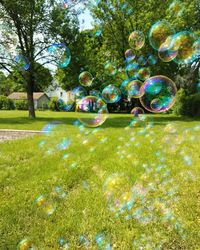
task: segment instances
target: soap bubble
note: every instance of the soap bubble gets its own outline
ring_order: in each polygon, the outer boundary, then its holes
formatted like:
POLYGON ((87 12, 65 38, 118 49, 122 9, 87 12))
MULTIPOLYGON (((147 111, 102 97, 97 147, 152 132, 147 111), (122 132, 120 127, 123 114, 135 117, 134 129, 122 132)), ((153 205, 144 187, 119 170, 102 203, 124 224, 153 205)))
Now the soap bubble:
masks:
POLYGON ((49 216, 53 214, 54 213, 56 209, 56 205, 50 198, 43 195, 39 195, 41 196, 38 196, 36 200, 36 204, 41 210, 44 214, 49 216))
POLYGON ((79 80, 80 84, 84 86, 89 87, 93 84, 93 77, 89 72, 85 71, 83 72, 79 75, 79 80))
POLYGON ((129 79, 137 79, 137 75, 139 68, 139 67, 138 63, 134 62, 129 64, 128 64, 125 69, 126 71, 126 73, 129 79))
POLYGON ((16 249, 21 250, 35 250, 39 249, 35 246, 34 245, 30 239, 26 238, 21 241, 20 242, 18 245, 18 248, 16 249))
POLYGON ((21 55, 19 55, 15 57, 15 60, 17 64, 18 68, 20 68, 20 69, 25 71, 29 69, 30 65, 30 64, 27 58, 21 55))
POLYGON ((121 93, 120 89, 113 85, 109 85, 105 87, 102 92, 102 96, 103 100, 107 103, 114 103, 118 102, 121 98, 121 93))
POLYGON ((106 121, 108 113, 107 106, 103 100, 94 96, 87 96, 79 101, 78 103, 77 101, 76 108, 77 116, 80 122, 84 125, 88 127, 97 127, 101 125, 106 121))
POLYGON ((96 89, 90 91, 90 96, 92 96, 101 97, 101 92, 98 90, 94 90, 96 89))
POLYGON ((81 86, 79 86, 75 87, 72 91, 72 92, 75 98, 75 100, 77 100, 81 99, 87 95, 87 92, 85 88, 81 86))
POLYGON ((144 91, 143 88, 141 88, 143 84, 144 83, 138 80, 134 80, 130 82, 127 87, 128 95, 130 97, 135 98, 139 98, 143 96, 144 95, 144 91))
POLYGON ((157 58, 155 55, 150 55, 147 60, 150 65, 155 65, 156 64, 158 59, 157 58))
POLYGON ((183 2, 179 1, 180 0, 176 0, 172 2, 169 7, 169 11, 172 15, 176 16, 180 16, 183 12, 184 8, 183 7, 183 2))
POLYGON ((158 53, 160 59, 164 62, 169 62, 176 58, 176 57, 178 54, 178 48, 175 48, 174 44, 173 39, 174 36, 169 36, 164 43, 163 42, 159 48, 158 53))
POLYGON ((57 101, 57 106, 59 110, 64 111, 70 111, 72 108, 74 104, 74 100, 68 98, 64 99, 66 98, 59 98, 57 101))
POLYGON ((197 92, 200 93, 200 82, 198 82, 196 86, 197 92))
POLYGON ((142 87, 142 91, 144 91, 144 95, 140 98, 141 103, 146 110, 157 113, 163 112, 169 109, 174 105, 175 101, 176 93, 177 91, 175 83, 170 79, 164 76, 160 75, 152 77, 145 81, 144 85, 142 87))
POLYGON ((65 68, 70 64, 71 58, 71 53, 69 48, 63 43, 55 43, 48 47, 48 52, 52 58, 52 59, 56 64, 59 68, 65 68))
POLYGON ((137 63, 141 66, 145 66, 147 62, 147 59, 142 55, 138 58, 137 63))
POLYGON ((127 87, 129 83, 129 81, 130 80, 126 79, 121 83, 120 88, 122 94, 127 95, 127 87))
POLYGON ((192 62, 196 59, 198 55, 197 50, 195 42, 199 40, 198 39, 196 35, 194 35, 194 33, 187 31, 183 31, 178 33, 173 37, 173 47, 178 50, 178 53, 174 60, 176 63, 181 64, 187 64, 192 62))
POLYGON ((104 67, 107 74, 111 76, 113 76, 117 73, 117 69, 115 65, 113 65, 115 64, 111 62, 107 62, 105 65, 105 67, 104 67))
POLYGON ((162 20, 155 23, 151 28, 149 34, 149 40, 152 47, 156 50, 158 50, 161 45, 162 44, 166 41, 167 37, 168 37, 174 34, 175 32, 174 28, 172 27, 170 23, 169 24, 166 20, 162 20))
POLYGON ((133 49, 129 49, 125 51, 125 56, 127 64, 128 63, 132 62, 135 58, 135 56, 132 50, 133 49))
POLYGON ((144 81, 149 78, 151 74, 150 69, 151 68, 146 68, 148 67, 144 68, 141 68, 138 73, 138 78, 143 81, 144 81))
POLYGON ((143 33, 144 32, 139 31, 135 31, 131 33, 129 37, 129 41, 128 39, 130 47, 136 50, 139 50, 144 46, 145 42, 145 37, 143 33))
POLYGON ((144 110, 143 109, 139 107, 136 107, 131 110, 131 114, 136 117, 140 115, 143 115, 144 114, 144 110))

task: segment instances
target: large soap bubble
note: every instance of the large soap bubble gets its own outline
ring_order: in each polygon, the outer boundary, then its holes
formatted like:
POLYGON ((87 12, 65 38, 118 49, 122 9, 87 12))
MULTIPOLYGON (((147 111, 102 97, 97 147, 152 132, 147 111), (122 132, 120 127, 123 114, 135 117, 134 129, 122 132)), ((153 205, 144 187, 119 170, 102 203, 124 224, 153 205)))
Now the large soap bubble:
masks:
POLYGON ((71 58, 71 53, 69 48, 63 43, 55 43, 48 47, 48 52, 52 58, 52 59, 56 64, 59 68, 65 68, 70 64, 71 58))
POLYGON ((107 106, 103 100, 94 96, 88 96, 78 101, 76 105, 76 110, 79 121, 84 125, 88 127, 97 127, 101 125, 106 121, 108 113, 107 106))
POLYGON ((173 27, 172 27, 170 23, 165 20, 163 20, 155 23, 151 28, 149 34, 149 41, 152 47, 156 50, 158 50, 162 43, 163 44, 166 40, 167 38, 175 33, 175 31, 173 27))
POLYGON ((88 87, 92 85, 93 83, 93 76, 91 75, 92 74, 86 71, 85 71, 83 72, 79 75, 79 81, 81 85, 88 87))
POLYGON ((139 50, 144 46, 145 42, 145 37, 143 33, 144 32, 139 31, 135 31, 131 33, 128 40, 129 42, 130 47, 136 50, 139 50))
POLYGON ((120 89, 113 85, 109 85, 105 87, 102 92, 102 96, 103 100, 107 103, 114 103, 118 102, 121 98, 121 93, 120 89))
POLYGON ((158 113, 164 112, 165 111, 169 109, 174 105, 175 101, 176 93, 177 91, 175 83, 170 79, 165 76, 159 75, 157 76, 152 77, 145 81, 144 85, 142 87, 143 92, 144 90, 144 94, 140 99, 141 103, 145 109, 151 112, 158 113))
POLYGON ((38 249, 29 238, 24 238, 26 239, 21 240, 18 245, 17 249, 20 250, 36 250, 38 249))

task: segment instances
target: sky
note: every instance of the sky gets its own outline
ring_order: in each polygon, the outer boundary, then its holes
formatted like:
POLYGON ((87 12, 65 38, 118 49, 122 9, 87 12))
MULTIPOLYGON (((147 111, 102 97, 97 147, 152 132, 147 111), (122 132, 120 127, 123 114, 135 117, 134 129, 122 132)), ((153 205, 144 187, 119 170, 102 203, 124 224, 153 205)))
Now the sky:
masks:
POLYGON ((79 19, 81 26, 81 30, 87 29, 91 29, 92 27, 92 25, 93 19, 89 10, 87 9, 85 9, 83 13, 79 15, 79 19))

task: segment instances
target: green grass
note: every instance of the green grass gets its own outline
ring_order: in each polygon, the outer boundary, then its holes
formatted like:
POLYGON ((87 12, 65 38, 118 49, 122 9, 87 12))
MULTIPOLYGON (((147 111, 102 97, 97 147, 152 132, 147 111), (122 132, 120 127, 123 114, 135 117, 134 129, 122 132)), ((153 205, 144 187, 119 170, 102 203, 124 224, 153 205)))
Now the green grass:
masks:
POLYGON ((200 121, 169 115, 149 115, 149 120, 153 119, 153 128, 131 128, 127 127, 131 119, 129 115, 111 115, 99 130, 86 128, 83 132, 73 124, 77 116, 73 113, 37 112, 37 120, 26 119, 27 112, 11 111, 0 111, 0 128, 40 130, 46 124, 53 121, 61 121, 63 124, 57 126, 56 131, 47 136, 43 135, 0 144, 0 180, 1 185, 0 202, 0 249, 16 249, 18 243, 25 238, 30 238, 39 249, 59 249, 58 240, 63 237, 69 242, 71 249, 86 249, 79 241, 80 235, 84 235, 90 242, 89 249, 98 249, 95 238, 98 233, 103 233, 107 241, 111 243, 114 249, 120 249, 124 250, 137 249, 142 246, 146 249, 169 249, 200 249, 199 179, 200 161, 200 131, 197 126, 200 121), (114 185, 114 196, 117 201, 125 201, 131 187, 143 187, 139 196, 130 210, 126 209, 120 214, 109 210, 110 203, 106 198, 106 190, 105 181, 116 173, 118 173, 119 184, 114 185), (42 207, 37 206, 35 199, 41 195, 46 196, 49 203, 56 207, 55 212, 48 217, 42 207), (70 140, 71 144, 66 150, 60 150, 58 146, 65 138, 70 140), (56 196, 54 189, 59 186, 68 195, 62 199, 56 196), (126 217, 140 210, 144 213, 140 219, 126 217), (165 126, 170 123, 177 131, 173 134, 166 131, 165 126), (149 222, 145 224, 141 222, 142 218, 148 218, 149 222), (68 158, 62 159, 65 154, 69 154, 68 158), (162 248, 157 245, 162 244, 162 248), (41 142, 45 142, 44 146, 41 142))

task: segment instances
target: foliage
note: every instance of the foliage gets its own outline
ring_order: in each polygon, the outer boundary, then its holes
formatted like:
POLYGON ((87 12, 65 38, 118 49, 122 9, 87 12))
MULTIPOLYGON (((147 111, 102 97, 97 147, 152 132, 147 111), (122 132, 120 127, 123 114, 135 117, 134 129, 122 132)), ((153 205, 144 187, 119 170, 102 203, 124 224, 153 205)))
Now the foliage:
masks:
POLYGON ((176 102, 173 108, 173 112, 177 115, 198 116, 200 116, 200 93, 193 94, 191 95, 187 95, 185 90, 181 88, 177 93, 176 102))
POLYGON ((15 106, 17 110, 28 110, 28 105, 27 100, 16 100, 15 102, 15 106))
MULTIPOLYGON (((53 43, 63 42, 61 35, 65 36, 65 40, 69 45, 72 38, 74 39, 74 30, 78 25, 76 12, 73 12, 69 9, 64 9, 58 0, 35 0, 31 1, 27 0, 19 0, 15 1, 5 0, 0 0, 0 14, 1 22, 4 28, 0 38, 0 49, 1 53, 0 68, 7 70, 8 73, 12 73, 12 69, 16 64, 15 59, 16 53, 24 57, 28 60, 29 66, 27 72, 20 70, 17 72, 23 79, 26 84, 26 88, 28 96, 29 114, 30 117, 35 117, 33 95, 33 91, 41 87, 40 83, 37 87, 37 71, 40 65, 50 64, 52 65, 55 60, 55 56, 47 54, 47 48, 53 43), (12 51, 14 47, 18 49, 13 51, 12 51), (73 32, 70 33, 71 29, 73 32)), ((43 75, 45 75, 45 71, 43 69, 43 75)), ((45 78, 43 77, 40 81, 41 81, 45 78)))
POLYGON ((58 99, 59 98, 55 97, 51 99, 49 103, 49 109, 52 111, 59 111, 59 109, 57 103, 58 99))
POLYGON ((0 98, 0 109, 8 110, 12 110, 15 109, 14 103, 13 100, 9 99, 8 97, 4 96, 1 95, 0 98))

